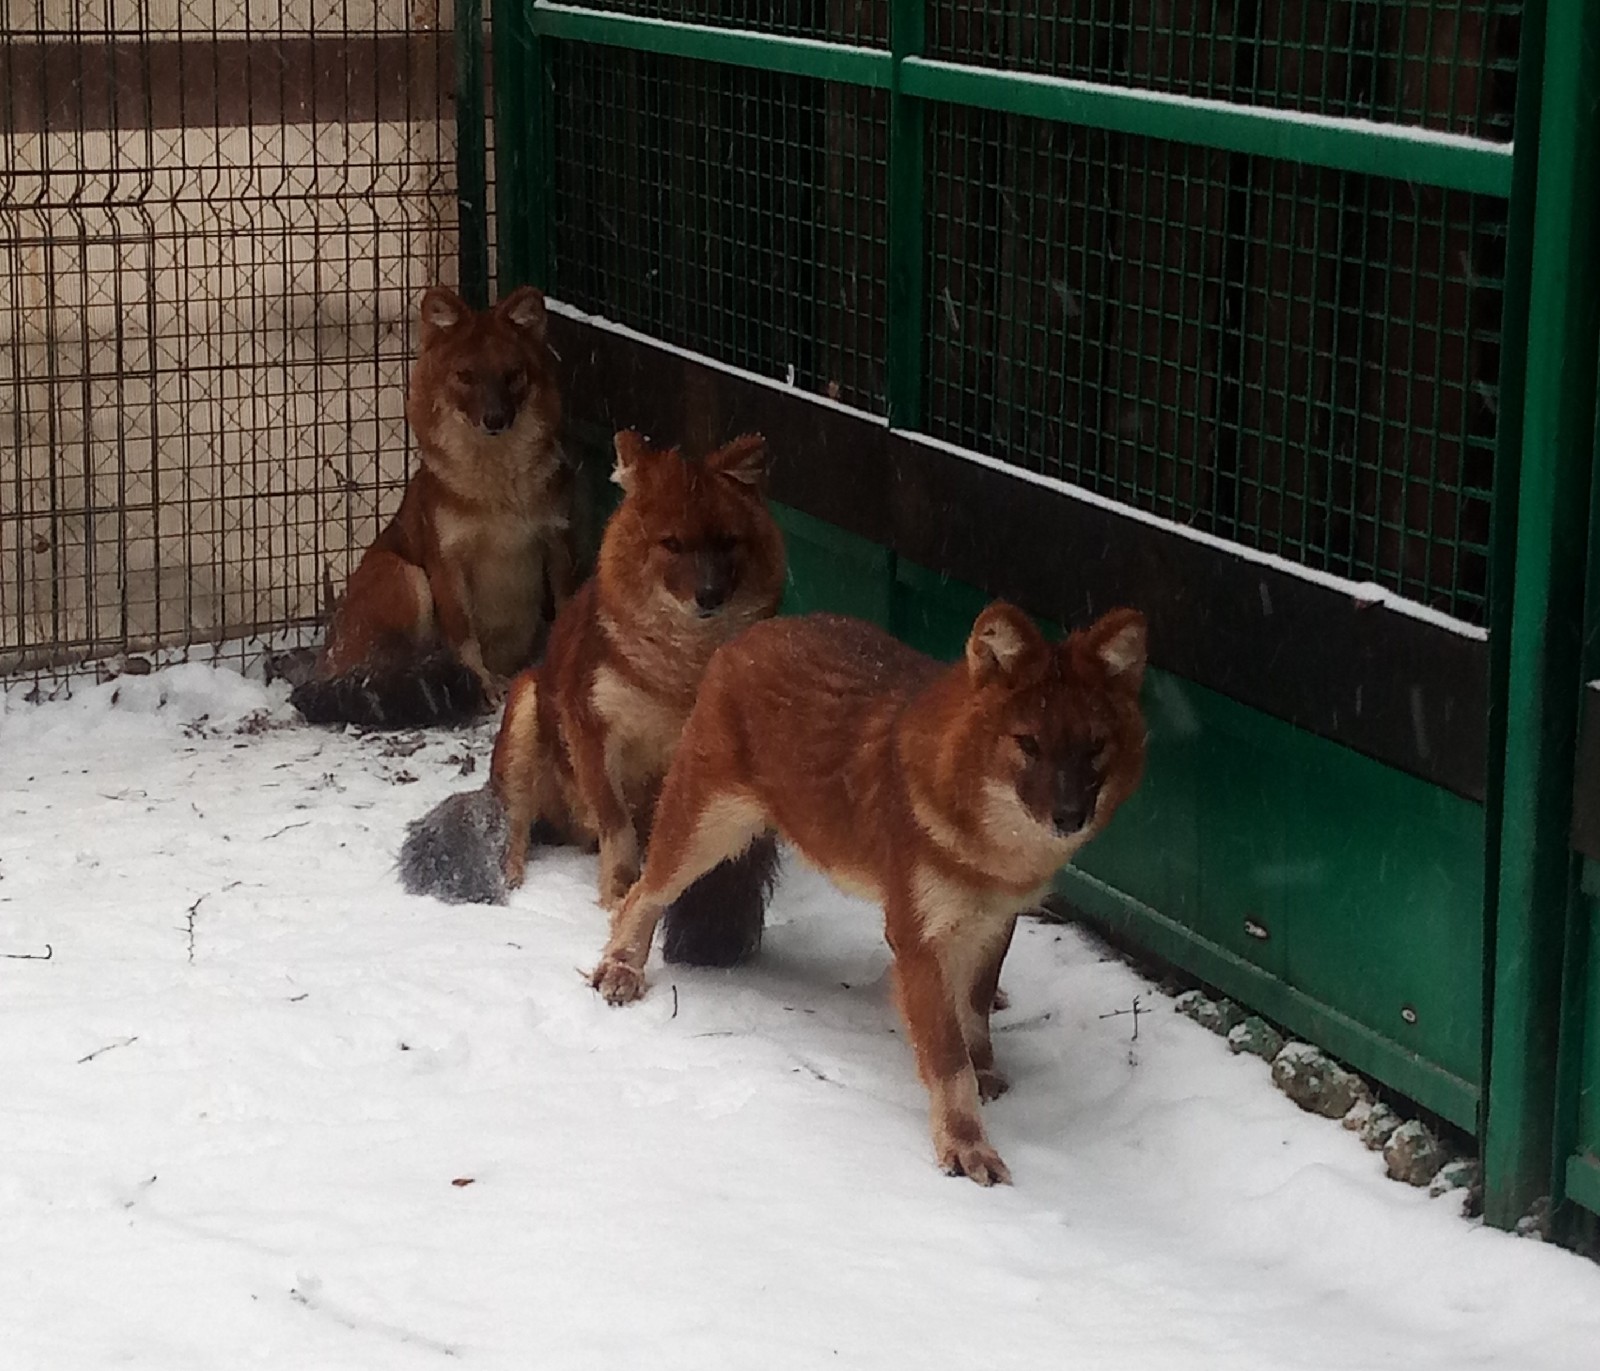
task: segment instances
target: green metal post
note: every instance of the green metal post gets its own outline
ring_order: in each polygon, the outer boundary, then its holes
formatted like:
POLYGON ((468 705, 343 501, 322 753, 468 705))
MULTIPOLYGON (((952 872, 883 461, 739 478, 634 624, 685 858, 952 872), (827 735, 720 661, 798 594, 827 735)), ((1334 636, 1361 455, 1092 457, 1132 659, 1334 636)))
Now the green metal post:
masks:
MULTIPOLYGON (((891 427, 917 429, 923 422, 925 157, 924 102, 901 89, 902 61, 924 51, 926 0, 892 0, 890 15, 890 42, 893 71, 889 100, 888 187, 888 249, 886 369, 886 415, 891 427)), ((898 555, 891 545, 883 558, 883 602, 888 608, 888 628, 901 632, 898 555)))
POLYGON ((487 304, 489 270, 482 0, 457 0, 455 15, 455 83, 457 192, 459 233, 458 274, 460 290, 467 303, 478 309, 487 304))
POLYGON ((1496 598, 1509 608, 1504 665, 1504 763, 1499 791, 1497 892, 1492 929, 1493 981, 1484 1127, 1485 1215, 1490 1224, 1510 1228, 1551 1182, 1562 943, 1575 872, 1568 842, 1600 312, 1600 258, 1596 254, 1600 183, 1594 175, 1600 107, 1600 9, 1586 0, 1531 0, 1524 14, 1523 80, 1541 80, 1541 110, 1536 130, 1518 129, 1518 142, 1532 133, 1538 145, 1521 460, 1517 478, 1511 581, 1496 598))
POLYGON ((500 294, 524 282, 549 287, 549 224, 552 162, 549 42, 534 31, 531 0, 498 0, 492 11, 497 134, 495 147, 498 232, 497 241, 497 270, 500 294))
POLYGON ((1501 323, 1500 403, 1491 508, 1486 615, 1489 632, 1489 706, 1486 724, 1486 769, 1481 1055, 1481 1078, 1485 1084, 1478 1106, 1475 1135, 1484 1147, 1494 1023, 1495 960, 1506 749, 1506 705, 1511 657, 1510 646, 1518 504, 1527 380, 1527 363, 1538 160, 1538 133, 1543 94, 1539 76, 1544 39, 1544 0, 1532 0, 1525 11, 1515 114, 1516 142, 1507 216, 1508 243, 1501 323))
POLYGON ((903 92, 900 85, 901 61, 923 51, 925 0, 891 0, 890 40, 895 72, 890 94, 888 164, 888 274, 886 383, 888 420, 893 427, 914 428, 922 421, 922 400, 924 285, 924 114, 922 101, 903 92))

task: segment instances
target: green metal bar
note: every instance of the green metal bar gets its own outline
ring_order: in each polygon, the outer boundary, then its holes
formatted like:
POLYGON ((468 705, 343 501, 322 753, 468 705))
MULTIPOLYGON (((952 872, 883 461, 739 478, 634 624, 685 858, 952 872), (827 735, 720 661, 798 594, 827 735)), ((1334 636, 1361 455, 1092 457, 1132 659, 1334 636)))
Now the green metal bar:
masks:
POLYGON ((550 4, 541 0, 529 8, 532 31, 546 37, 593 43, 779 72, 783 72, 884 89, 891 86, 893 63, 888 52, 817 40, 550 4))
MULTIPOLYGON (((889 110, 888 177, 888 281, 886 378, 888 422, 895 427, 919 427, 922 417, 924 310, 925 129, 923 104, 905 95, 897 85, 891 89, 889 110)), ((925 0, 891 0, 890 36, 896 71, 904 70, 898 59, 923 49, 925 0)))
POLYGON ((533 159, 530 169, 527 241, 528 281, 545 290, 551 289, 555 281, 554 221, 557 201, 555 179, 556 157, 556 118, 553 62, 555 49, 553 43, 534 32, 529 45, 529 80, 528 104, 529 138, 533 159))
POLYGON ((455 15, 455 85, 457 190, 459 235, 458 258, 458 281, 464 299, 476 309, 488 303, 489 267, 482 0, 457 0, 455 15))
MULTIPOLYGON (((1510 648, 1519 483, 1522 459, 1540 120, 1542 97, 1539 75, 1544 38, 1545 0, 1532 0, 1525 8, 1514 119, 1518 139, 1507 219, 1507 248, 1500 325, 1502 344, 1495 456, 1493 468, 1485 614, 1488 628, 1489 675, 1486 753, 1481 1080, 1488 1081, 1493 1037, 1493 1006, 1506 743, 1506 705, 1511 656, 1510 648)), ((1474 1131, 1481 1148, 1486 1131, 1481 1116, 1474 1131)))
POLYGON ((499 292, 503 295, 517 284, 532 283, 544 287, 548 281, 548 197, 542 194, 550 179, 549 128, 545 117, 548 81, 546 44, 532 30, 529 7, 514 0, 503 0, 492 9, 496 135, 495 146, 497 211, 497 271, 499 292))
POLYGON ((917 97, 985 108, 1093 128, 1171 140, 1180 143, 1376 175, 1421 184, 1503 197, 1510 193, 1512 146, 1403 126, 1239 105, 1161 92, 1104 86, 1066 78, 974 68, 946 62, 909 57, 900 65, 900 89, 917 97))
POLYGON ((1568 840, 1581 648, 1581 620, 1600 329, 1600 179, 1592 174, 1600 148, 1600 9, 1587 0, 1533 0, 1523 14, 1523 80, 1542 79, 1537 172, 1522 459, 1518 480, 1505 705, 1505 756, 1499 820, 1498 885, 1493 933, 1493 986, 1484 1140, 1485 1218, 1508 1228, 1547 1187, 1558 1187, 1552 1136, 1563 944, 1576 871, 1568 840))

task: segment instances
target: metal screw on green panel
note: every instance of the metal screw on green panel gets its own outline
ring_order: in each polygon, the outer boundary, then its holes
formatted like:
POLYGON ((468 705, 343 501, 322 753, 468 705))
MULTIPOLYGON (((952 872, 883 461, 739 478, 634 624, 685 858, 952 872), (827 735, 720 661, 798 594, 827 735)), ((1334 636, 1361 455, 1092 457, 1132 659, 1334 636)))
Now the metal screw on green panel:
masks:
POLYGON ((1244 930, 1248 936, 1256 940, 1265 941, 1270 938, 1270 933, 1267 927, 1253 919, 1247 917, 1244 921, 1244 930))
POLYGON ((1409 1025, 1415 1025, 1418 1021, 1418 1016, 1417 1012, 1413 1006, 1408 1004, 1402 1006, 1400 1012, 1403 1021, 1409 1025))

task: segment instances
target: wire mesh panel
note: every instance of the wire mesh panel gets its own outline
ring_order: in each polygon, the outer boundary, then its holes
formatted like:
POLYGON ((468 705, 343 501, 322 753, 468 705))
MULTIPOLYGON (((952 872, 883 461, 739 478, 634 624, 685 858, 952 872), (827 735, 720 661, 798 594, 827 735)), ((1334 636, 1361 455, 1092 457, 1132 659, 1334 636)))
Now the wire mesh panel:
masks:
POLYGON ((617 49, 562 43, 555 55, 554 257, 551 286, 561 299, 658 337, 775 379, 870 410, 882 411, 886 268, 886 98, 884 93, 817 80, 617 49))
POLYGON ((1499 201, 974 110, 938 107, 929 125, 928 426, 936 435, 1311 567, 1381 583, 1462 619, 1482 621, 1497 403, 1505 206, 1499 201))
POLYGON ((456 276, 456 215, 449 0, 293 1, 266 7, 239 0, 5 0, 0 43, 0 669, 39 668, 120 649, 262 633, 311 620, 394 504, 409 463, 402 399, 416 298, 427 283, 456 276))
POLYGON ((1025 0, 971 7, 960 0, 934 0, 928 14, 928 55, 958 62, 1330 115, 1351 116, 1504 140, 1510 139, 1522 0, 1304 0, 1291 4, 1265 0, 1084 0, 1069 6, 1025 0))
MULTIPOLYGON (((1502 198, 1430 189, 1426 176, 1395 180, 951 104, 923 96, 922 241, 922 427, 948 440, 1083 483, 1114 497, 1323 571, 1369 580, 1470 622, 1484 621, 1506 222, 1502 198)), ((558 295, 669 341, 882 413, 889 332, 884 288, 891 258, 916 249, 885 241, 889 100, 880 90, 565 39, 548 44, 554 104, 551 283, 558 295)), ((967 64, 1506 140, 1510 137, 1521 7, 1510 0, 1317 0, 1291 7, 1246 0, 1092 0, 1076 7, 928 6, 927 56, 967 64)), ((791 34, 861 14, 787 8, 743 15, 733 6, 625 0, 628 12, 791 34)))

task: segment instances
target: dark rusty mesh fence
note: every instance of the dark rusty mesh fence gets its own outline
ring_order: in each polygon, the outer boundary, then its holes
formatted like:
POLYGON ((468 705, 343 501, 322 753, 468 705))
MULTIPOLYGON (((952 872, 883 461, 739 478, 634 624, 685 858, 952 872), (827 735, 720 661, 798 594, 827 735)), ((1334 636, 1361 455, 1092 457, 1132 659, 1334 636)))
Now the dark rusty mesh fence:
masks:
POLYGON ((271 6, 228 0, 0 0, 0 616, 0 672, 39 672, 118 652, 264 636, 309 624, 394 504, 410 462, 402 404, 416 299, 428 283, 455 280, 458 248, 450 0, 290 0, 271 6))

